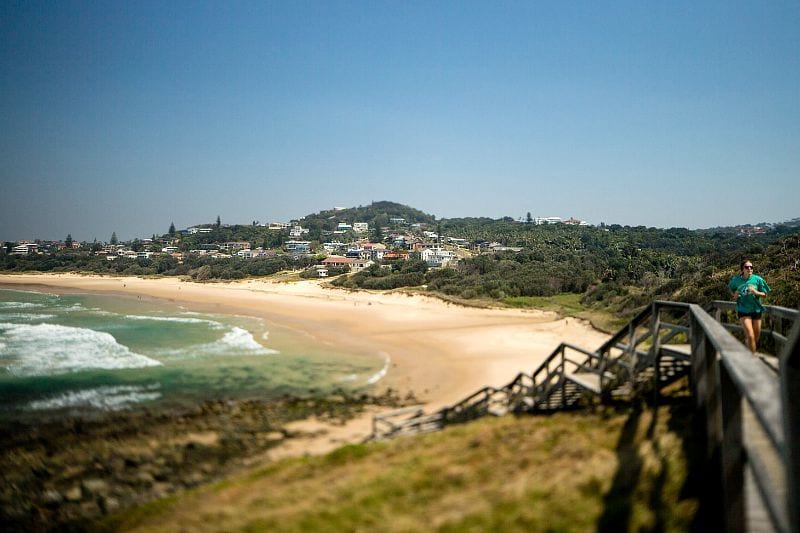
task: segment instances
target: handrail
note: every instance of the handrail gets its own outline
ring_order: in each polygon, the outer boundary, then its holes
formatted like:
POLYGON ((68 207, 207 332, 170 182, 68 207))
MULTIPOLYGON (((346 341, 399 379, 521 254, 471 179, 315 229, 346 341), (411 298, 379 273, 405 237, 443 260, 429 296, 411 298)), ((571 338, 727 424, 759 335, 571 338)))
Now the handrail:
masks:
MULTIPOLYGON (((796 500, 783 498, 787 491, 786 483, 772 478, 761 460, 761 454, 771 454, 779 458, 786 472, 792 467, 785 434, 784 407, 777 399, 781 397, 781 387, 776 376, 762 364, 719 322, 697 305, 658 301, 653 303, 653 314, 656 318, 663 309, 686 309, 690 317, 692 356, 692 373, 695 401, 706 419, 707 431, 707 457, 717 463, 722 476, 723 502, 726 529, 732 530, 744 527, 746 515, 743 493, 745 469, 750 469, 774 528, 779 531, 788 531, 797 525, 790 525, 789 514, 796 500), (755 430, 743 427, 742 416, 745 403, 749 407, 762 434, 766 435, 768 441, 756 444, 748 439, 746 434, 755 430)), ((784 317, 792 319, 796 328, 800 323, 796 319, 798 314, 779 307, 778 312, 784 317)), ((728 307, 728 301, 716 309, 728 307)))

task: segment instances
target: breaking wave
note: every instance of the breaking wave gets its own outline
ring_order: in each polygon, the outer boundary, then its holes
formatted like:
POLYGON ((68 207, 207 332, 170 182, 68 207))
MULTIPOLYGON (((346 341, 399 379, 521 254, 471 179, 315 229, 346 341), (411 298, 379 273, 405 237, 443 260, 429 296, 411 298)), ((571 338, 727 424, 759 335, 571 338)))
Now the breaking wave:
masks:
POLYGON ((114 411, 126 409, 137 403, 159 399, 161 395, 159 383, 145 386, 130 385, 116 386, 103 386, 95 388, 67 392, 54 397, 30 402, 27 407, 32 410, 44 410, 87 407, 103 410, 114 411))
POLYGON ((158 361, 132 351, 117 342, 110 334, 89 329, 51 324, 28 324, 0 323, 0 333, 2 333, 4 359, 7 363, 6 369, 10 374, 18 376, 40 376, 60 374, 92 369, 113 369, 136 368, 161 365, 158 361))

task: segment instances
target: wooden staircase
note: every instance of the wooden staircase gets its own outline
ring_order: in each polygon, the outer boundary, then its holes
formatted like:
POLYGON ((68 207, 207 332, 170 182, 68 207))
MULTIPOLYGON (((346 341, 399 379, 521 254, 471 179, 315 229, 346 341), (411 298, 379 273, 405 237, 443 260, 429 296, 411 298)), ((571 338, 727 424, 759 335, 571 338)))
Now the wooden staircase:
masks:
MULTIPOLYGON (((374 417, 372 438, 376 440, 438 430, 449 424, 466 422, 486 415, 499 416, 509 413, 543 413, 552 411, 583 408, 597 402, 628 401, 642 394, 659 394, 667 387, 687 377, 692 369, 692 354, 688 306, 670 306, 671 302, 656 302, 642 311, 597 349, 591 352, 563 341, 531 374, 522 372, 502 388, 484 387, 456 404, 427 414, 420 406, 382 413, 374 417)), ((729 330, 737 330, 736 322, 724 323, 732 308, 730 302, 712 302, 706 309, 729 330)), ((777 369, 774 359, 763 356, 765 363, 777 369)), ((782 333, 768 330, 767 334, 785 338, 782 333)))

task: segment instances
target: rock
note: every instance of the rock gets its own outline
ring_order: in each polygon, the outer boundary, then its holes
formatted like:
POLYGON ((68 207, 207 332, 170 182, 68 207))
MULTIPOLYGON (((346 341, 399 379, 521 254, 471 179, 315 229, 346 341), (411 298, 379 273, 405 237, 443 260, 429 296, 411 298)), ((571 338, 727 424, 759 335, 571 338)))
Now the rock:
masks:
POLYGON ((267 444, 275 444, 283 441, 286 437, 283 432, 277 431, 271 431, 261 435, 261 439, 267 444))
POLYGON ((109 485, 105 480, 93 478, 94 479, 86 479, 82 481, 82 487, 84 491, 90 495, 95 496, 101 496, 107 494, 109 491, 109 485))
POLYGON ((208 431, 206 432, 197 432, 186 434, 183 438, 179 440, 186 448, 211 447, 219 445, 220 437, 218 433, 213 431, 208 431))
POLYGON ((164 497, 174 490, 173 484, 168 483, 158 482, 153 485, 151 489, 154 495, 158 498, 164 497))
POLYGON ((118 499, 110 496, 100 498, 99 504, 102 512, 106 514, 111 514, 117 512, 121 507, 120 503, 118 499))
POLYGON ((155 482, 155 478, 151 472, 147 471, 141 471, 136 474, 136 479, 138 483, 150 486, 155 482))
POLYGON ((185 478, 184 483, 188 486, 194 486, 204 483, 205 477, 202 472, 195 471, 190 474, 185 478))
POLYGON ((47 489, 42 494, 42 502, 47 506, 58 506, 63 502, 64 498, 58 491, 51 489, 47 489))
POLYGON ((63 494, 64 499, 70 502, 77 502, 81 500, 83 495, 81 487, 76 485, 66 490, 63 494))
POLYGON ((95 517, 99 514, 100 510, 97 503, 93 500, 89 500, 87 501, 83 501, 80 505, 80 510, 82 517, 89 518, 95 517))

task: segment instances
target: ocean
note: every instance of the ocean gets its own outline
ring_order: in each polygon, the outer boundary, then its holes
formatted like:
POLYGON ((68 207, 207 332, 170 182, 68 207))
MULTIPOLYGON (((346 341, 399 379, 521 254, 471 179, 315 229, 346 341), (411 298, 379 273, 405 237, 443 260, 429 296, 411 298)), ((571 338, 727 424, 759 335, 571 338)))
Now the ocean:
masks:
POLYGON ((286 394, 300 396, 323 394, 339 390, 360 391, 377 382, 388 370, 389 356, 381 352, 352 354, 321 343, 310 336, 254 317, 193 312, 170 301, 92 294, 66 294, 0 289, 0 421, 83 415, 146 408, 174 408, 216 399, 268 398, 286 394))

